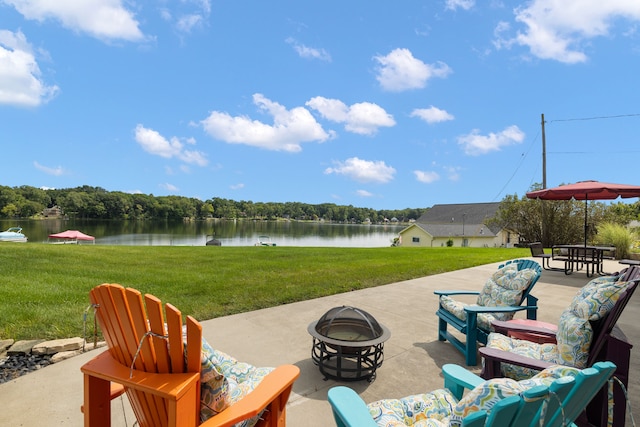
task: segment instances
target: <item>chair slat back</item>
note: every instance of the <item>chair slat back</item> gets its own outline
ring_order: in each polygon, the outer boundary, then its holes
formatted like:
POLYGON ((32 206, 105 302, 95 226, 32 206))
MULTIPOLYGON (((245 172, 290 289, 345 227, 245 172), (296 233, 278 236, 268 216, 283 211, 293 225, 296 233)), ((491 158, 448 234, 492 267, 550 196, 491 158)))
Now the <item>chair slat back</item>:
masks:
POLYGON ((539 256, 544 255, 544 249, 542 243, 538 242, 534 242, 529 245, 531 253, 532 256, 535 257, 539 256))
POLYGON ((612 331, 617 322, 638 285, 640 278, 633 279, 605 317, 596 322, 592 322, 592 325, 594 334, 589 351, 589 357, 587 362, 587 366, 593 365, 598 359, 605 346, 608 336, 612 331))
POLYGON ((575 378, 566 376, 555 380, 550 386, 547 400, 544 406, 534 419, 539 424, 541 418, 544 418, 542 425, 546 426, 553 419, 564 419, 565 411, 564 406, 570 393, 575 389, 577 384, 575 378))
POLYGON ((571 422, 575 421, 601 388, 604 386, 614 373, 616 368, 615 364, 608 362, 598 362, 593 367, 582 370, 576 378, 575 385, 563 400, 562 411, 557 411, 548 422, 543 425, 548 427, 565 426, 567 421, 571 422))
POLYGON ((513 417, 510 426, 527 426, 532 425, 533 421, 538 419, 540 412, 542 406, 549 397, 549 387, 540 385, 532 388, 523 392, 520 397, 519 408, 517 412, 513 417))
MULTIPOLYGON (((159 299, 151 295, 142 296, 139 291, 116 284, 103 284, 91 290, 90 299, 96 306, 96 317, 112 356, 121 364, 143 372, 165 373, 200 372, 202 333, 201 325, 191 317, 187 317, 187 353, 188 359, 185 366, 182 316, 179 310, 169 304, 164 307, 159 299)), ((127 394, 139 424, 144 427, 168 426, 169 404, 159 397, 139 391, 127 390, 127 394)), ((194 402, 194 412, 198 408, 194 402)))

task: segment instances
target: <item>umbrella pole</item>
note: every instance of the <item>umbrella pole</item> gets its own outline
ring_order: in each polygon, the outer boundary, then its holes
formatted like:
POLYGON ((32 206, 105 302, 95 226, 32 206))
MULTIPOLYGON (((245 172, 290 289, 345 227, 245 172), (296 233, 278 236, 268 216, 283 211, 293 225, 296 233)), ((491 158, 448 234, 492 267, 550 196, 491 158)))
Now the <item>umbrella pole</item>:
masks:
POLYGON ((587 245, 588 225, 588 218, 587 220, 588 214, 588 194, 586 195, 585 204, 585 208, 584 227, 584 246, 586 249, 587 245))

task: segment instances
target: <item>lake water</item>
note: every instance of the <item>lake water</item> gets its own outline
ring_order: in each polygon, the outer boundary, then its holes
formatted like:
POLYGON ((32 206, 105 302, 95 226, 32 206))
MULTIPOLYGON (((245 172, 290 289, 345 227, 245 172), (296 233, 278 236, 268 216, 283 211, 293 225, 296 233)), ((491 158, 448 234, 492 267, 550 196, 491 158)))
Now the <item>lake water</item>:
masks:
POLYGON ((68 230, 78 230, 95 237, 96 244, 110 245, 191 246, 204 245, 215 234, 215 238, 221 242, 222 246, 253 246, 258 242, 259 236, 266 235, 278 246, 341 247, 390 247, 392 242, 405 225, 374 225, 332 224, 317 222, 261 221, 203 221, 181 222, 153 221, 118 221, 46 219, 46 220, 0 220, 0 229, 5 230, 10 227, 20 226, 30 242, 48 242, 48 235, 68 230))

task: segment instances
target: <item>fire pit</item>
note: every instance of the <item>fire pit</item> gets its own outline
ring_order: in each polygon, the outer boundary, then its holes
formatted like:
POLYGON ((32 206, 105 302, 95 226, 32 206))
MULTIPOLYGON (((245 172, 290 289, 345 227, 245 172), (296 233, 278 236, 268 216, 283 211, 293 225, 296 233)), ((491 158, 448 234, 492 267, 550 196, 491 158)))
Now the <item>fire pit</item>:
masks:
POLYGON ((317 321, 311 323, 307 328, 313 339, 312 358, 315 364, 319 366, 320 372, 327 377, 340 380, 351 381, 363 379, 374 380, 377 367, 382 365, 384 343, 391 335, 389 330, 368 313, 357 308, 346 306, 332 308, 317 321))

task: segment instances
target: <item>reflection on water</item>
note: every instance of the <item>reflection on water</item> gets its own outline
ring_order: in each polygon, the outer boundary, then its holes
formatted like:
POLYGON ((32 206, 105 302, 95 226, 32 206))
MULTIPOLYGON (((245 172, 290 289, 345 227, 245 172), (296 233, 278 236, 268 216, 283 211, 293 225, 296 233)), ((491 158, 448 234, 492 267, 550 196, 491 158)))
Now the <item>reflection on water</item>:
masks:
POLYGON ((185 246, 198 246, 203 245, 214 236, 225 246, 253 246, 261 235, 268 235, 277 246, 342 247, 387 247, 405 226, 399 225, 369 225, 331 224, 314 222, 262 221, 203 221, 181 222, 153 221, 104 221, 49 219, 45 220, 0 220, 0 229, 4 230, 13 226, 20 226, 30 242, 46 242, 48 235, 71 229, 79 230, 96 238, 96 244, 112 245, 185 246))

